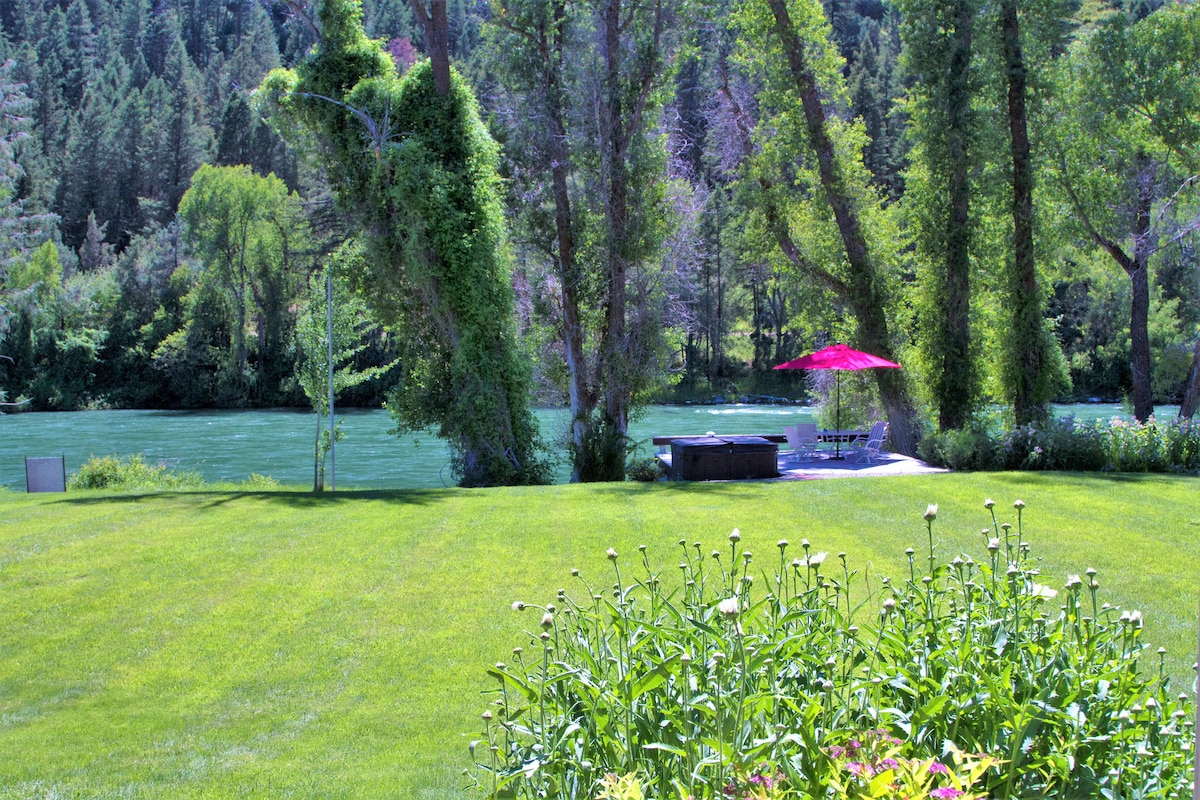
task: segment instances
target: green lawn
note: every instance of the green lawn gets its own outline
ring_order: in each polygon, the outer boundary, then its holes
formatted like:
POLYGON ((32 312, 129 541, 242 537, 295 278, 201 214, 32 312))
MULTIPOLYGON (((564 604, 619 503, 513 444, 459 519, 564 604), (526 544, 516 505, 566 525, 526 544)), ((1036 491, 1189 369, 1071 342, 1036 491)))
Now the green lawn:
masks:
POLYGON ((1029 473, 954 475, 776 483, 566 486, 521 489, 346 493, 321 497, 289 492, 213 492, 130 496, 98 494, 0 496, 0 797, 446 797, 458 794, 485 691, 484 666, 503 659, 537 620, 511 611, 513 600, 545 602, 570 581, 570 567, 607 583, 606 547, 614 547, 632 562, 640 543, 672 575, 680 537, 722 547, 733 526, 761 560, 774 556, 776 540, 809 538, 817 549, 848 552, 852 565, 869 574, 901 574, 905 548, 923 543, 925 505, 940 504, 934 539, 946 553, 965 549, 982 561, 983 498, 993 497, 1007 518, 1014 498, 1026 501, 1026 530, 1049 586, 1094 565, 1107 601, 1144 611, 1152 647, 1165 646, 1175 686, 1190 686, 1196 647, 1200 552, 1200 478, 1162 476, 1092 476, 1029 473))

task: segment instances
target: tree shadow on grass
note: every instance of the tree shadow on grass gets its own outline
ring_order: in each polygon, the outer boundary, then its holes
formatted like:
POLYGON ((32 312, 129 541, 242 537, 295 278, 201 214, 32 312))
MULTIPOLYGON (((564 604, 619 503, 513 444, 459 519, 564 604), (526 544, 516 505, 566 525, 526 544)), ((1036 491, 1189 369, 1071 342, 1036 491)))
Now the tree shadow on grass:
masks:
POLYGON ((202 507, 213 508, 244 500, 253 500, 296 509, 316 509, 332 507, 358 501, 372 501, 403 505, 433 505, 449 498, 454 490, 442 489, 398 490, 351 490, 319 493, 283 490, 232 490, 160 491, 137 493, 90 494, 86 496, 64 497, 51 503, 84 506, 130 504, 142 504, 183 499, 199 499, 202 507))
POLYGON ((978 475, 986 475, 1001 483, 1023 483, 1027 485, 1032 481, 1053 481, 1055 485, 1095 486, 1097 482, 1106 482, 1124 484, 1171 481, 1183 478, 1199 478, 1196 474, 1185 473, 1149 472, 1088 472, 1043 470, 1045 471, 1017 471, 972 473, 978 475))

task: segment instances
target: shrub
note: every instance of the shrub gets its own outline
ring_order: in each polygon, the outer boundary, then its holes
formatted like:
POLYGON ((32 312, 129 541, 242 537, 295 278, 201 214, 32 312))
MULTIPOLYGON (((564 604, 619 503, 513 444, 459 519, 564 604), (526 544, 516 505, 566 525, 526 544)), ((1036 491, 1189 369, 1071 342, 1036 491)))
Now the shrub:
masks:
POLYGON ((1024 534, 1018 500, 1015 526, 990 517, 982 558, 939 559, 932 542, 936 505, 926 511, 927 554, 908 549, 908 574, 867 589, 843 552, 833 559, 802 541, 799 554, 784 540, 755 580, 755 561, 734 530, 726 548, 706 552, 701 543, 682 540, 676 577, 654 567, 645 547, 632 567, 609 549, 610 574, 590 582, 578 569, 571 572, 580 591, 559 590, 554 603, 539 607, 519 601, 513 607, 541 618, 528 649, 514 648, 511 661, 489 669, 496 698, 483 716, 483 736, 472 744, 477 788, 490 797, 593 797, 599 787, 610 796, 713 798, 725 794, 797 798, 860 797, 875 790, 847 778, 846 746, 873 730, 896 744, 885 756, 915 779, 913 764, 926 763, 956 782, 915 786, 913 797, 949 797, 982 792, 994 797, 1181 797, 1189 775, 1191 706, 1186 695, 1171 697, 1160 654, 1156 678, 1144 675, 1141 614, 1101 604, 1095 572, 1069 577, 1061 594, 1043 585, 1024 534))
POLYGON ((999 444, 1001 468, 1013 470, 1061 470, 1098 471, 1109 466, 1104 443, 1105 433, 1102 428, 1079 423, 1070 417, 1063 419, 1051 419, 1037 425, 1020 426, 1003 434, 999 444))
POLYGON ((1187 420, 1159 423, 1152 417, 1144 425, 1115 418, 1109 422, 1079 423, 1070 418, 1050 420, 1041 424, 1022 426, 997 434, 990 434, 982 428, 971 428, 927 435, 920 443, 919 455, 931 463, 957 470, 1055 470, 1145 472, 1189 471, 1200 470, 1200 426, 1187 420))
POLYGON ((630 460, 626 470, 628 480, 640 482, 654 482, 663 477, 664 473, 660 462, 653 457, 630 460))
POLYGON ((918 453, 924 461, 958 471, 992 470, 999 467, 996 444, 983 429, 972 428, 927 434, 919 443, 918 453))
POLYGON ((103 489, 148 489, 165 490, 195 487, 203 483, 201 476, 194 472, 169 470, 165 464, 150 465, 145 462, 139 453, 122 460, 115 456, 91 457, 78 471, 69 477, 68 488, 74 490, 103 489))

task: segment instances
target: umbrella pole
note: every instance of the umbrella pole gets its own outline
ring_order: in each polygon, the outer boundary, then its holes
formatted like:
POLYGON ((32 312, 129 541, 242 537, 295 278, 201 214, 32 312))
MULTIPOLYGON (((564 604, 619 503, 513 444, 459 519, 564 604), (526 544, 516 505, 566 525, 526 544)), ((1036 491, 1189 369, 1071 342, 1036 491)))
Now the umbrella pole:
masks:
POLYGON ((840 429, 840 370, 835 370, 836 382, 835 428, 835 460, 840 460, 840 429))

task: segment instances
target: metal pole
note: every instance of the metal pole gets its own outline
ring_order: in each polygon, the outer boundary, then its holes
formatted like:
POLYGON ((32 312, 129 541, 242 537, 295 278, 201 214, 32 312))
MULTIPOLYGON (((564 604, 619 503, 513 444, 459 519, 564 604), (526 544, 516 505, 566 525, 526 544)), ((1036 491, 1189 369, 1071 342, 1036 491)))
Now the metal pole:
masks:
POLYGON ((836 381, 836 399, 835 422, 835 460, 840 459, 840 388, 840 370, 835 369, 836 381))
POLYGON ((327 323, 328 381, 330 452, 330 491, 336 491, 335 432, 334 409, 334 372, 333 349, 333 315, 332 311, 333 299, 331 269, 327 268, 326 277, 327 323))

